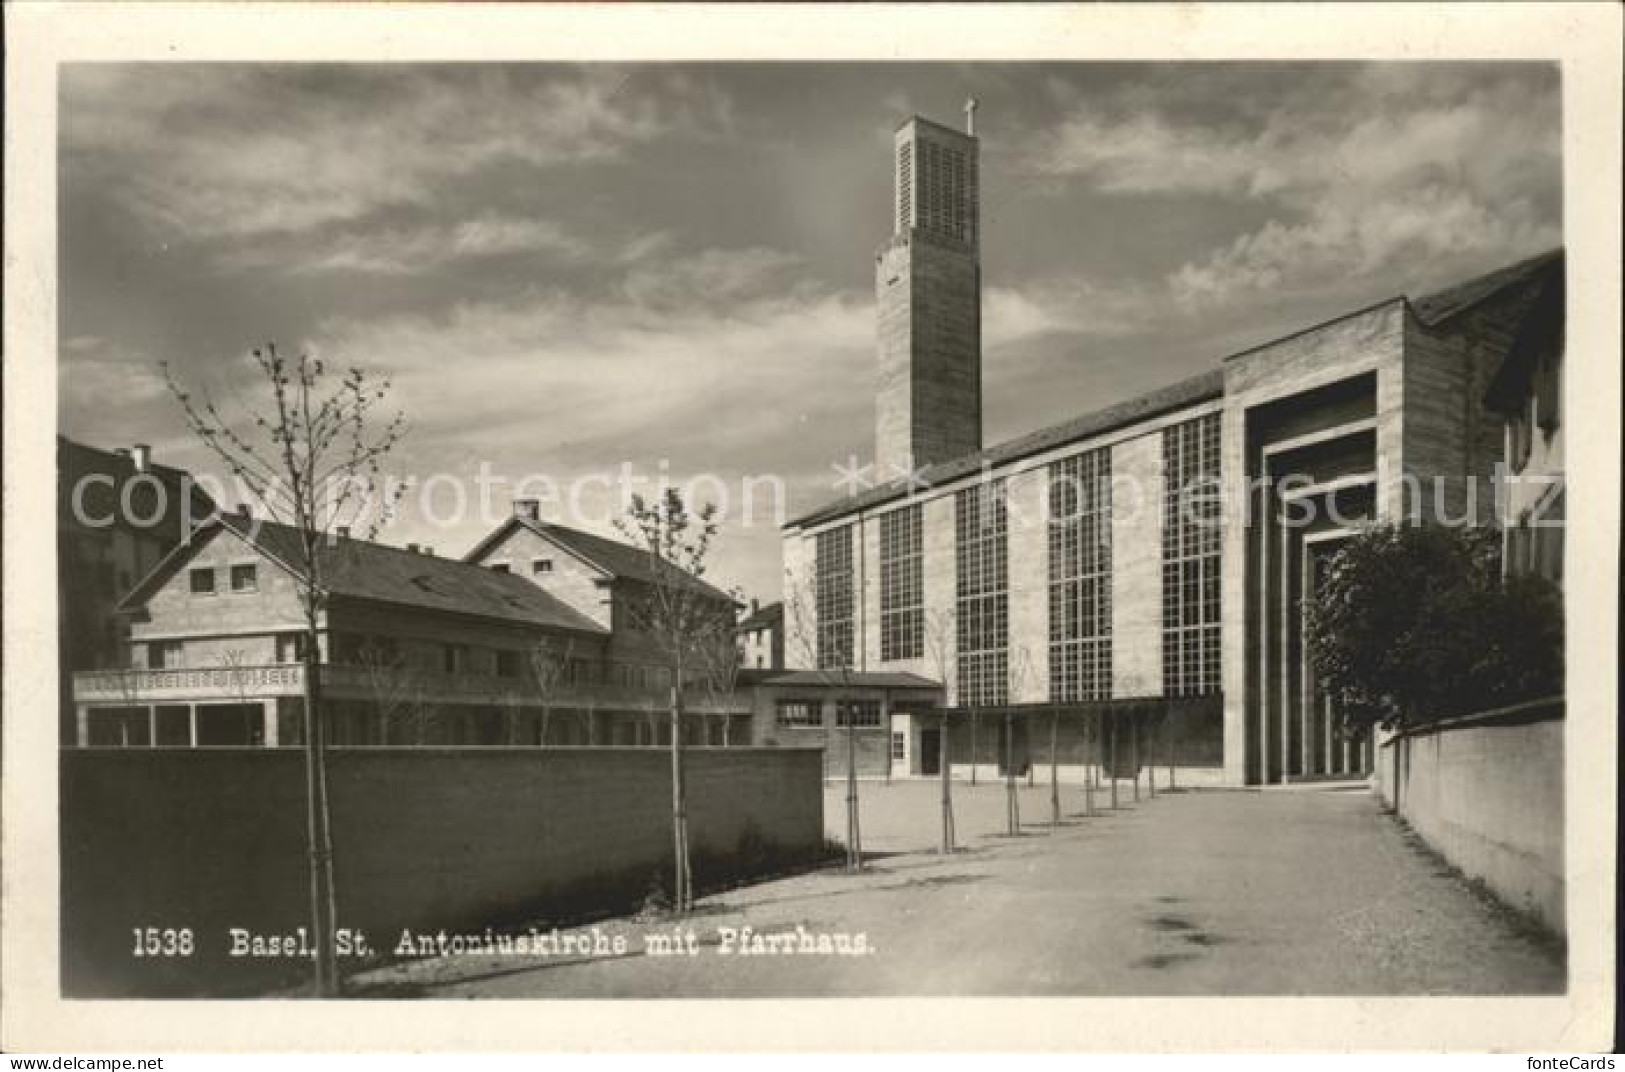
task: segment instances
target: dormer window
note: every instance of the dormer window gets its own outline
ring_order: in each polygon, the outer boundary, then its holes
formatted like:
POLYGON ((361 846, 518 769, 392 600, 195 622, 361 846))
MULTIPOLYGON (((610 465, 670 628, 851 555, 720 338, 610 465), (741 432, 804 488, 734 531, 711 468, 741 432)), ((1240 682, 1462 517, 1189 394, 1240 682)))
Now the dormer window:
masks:
POLYGON ((230 569, 231 588, 233 592, 252 592, 257 590, 257 569, 255 563, 233 565, 230 569))
POLYGON ((216 591, 216 570, 212 567, 203 567, 190 570, 189 576, 190 592, 194 595, 214 595, 216 591))
POLYGON ((551 574, 553 571, 553 560, 550 558, 540 558, 533 560, 532 564, 533 574, 538 576, 551 574))

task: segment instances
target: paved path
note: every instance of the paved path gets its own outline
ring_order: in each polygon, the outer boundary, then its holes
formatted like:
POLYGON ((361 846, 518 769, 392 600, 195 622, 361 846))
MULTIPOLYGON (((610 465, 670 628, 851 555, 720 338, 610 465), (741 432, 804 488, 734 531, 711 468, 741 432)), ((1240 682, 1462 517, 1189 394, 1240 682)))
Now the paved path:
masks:
MULTIPOLYGON (((1002 786, 955 787, 961 851, 945 859, 928 850, 935 828, 936 786, 919 783, 863 784, 865 849, 878 855, 858 877, 832 869, 709 897, 692 920, 698 955, 643 955, 643 937, 673 929, 627 921, 605 922, 599 929, 627 937, 630 955, 602 957, 462 957, 418 962, 376 973, 368 979, 437 997, 623 997, 933 995, 1307 995, 1553 993, 1565 985, 1561 955, 1486 904, 1382 812, 1363 786, 1163 794, 1090 819, 1070 815, 1058 831, 1047 832, 1048 789, 1023 790, 1024 836, 999 836, 1004 814, 1002 786), (749 927, 756 933, 864 934, 868 955, 723 954, 719 935, 749 927)), ((835 834, 844 829, 843 789, 827 792, 826 822, 835 834)), ((1081 808, 1081 790, 1067 786, 1066 812, 1081 808)))

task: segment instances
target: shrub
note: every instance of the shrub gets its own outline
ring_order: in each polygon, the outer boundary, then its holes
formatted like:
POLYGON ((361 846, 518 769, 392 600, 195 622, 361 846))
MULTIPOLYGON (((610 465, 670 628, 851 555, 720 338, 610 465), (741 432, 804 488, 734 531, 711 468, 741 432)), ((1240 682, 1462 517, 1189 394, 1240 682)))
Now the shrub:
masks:
POLYGON ((1307 602, 1307 643, 1314 672, 1337 701, 1344 728, 1377 724, 1400 727, 1558 693, 1562 688, 1562 597, 1550 583, 1535 577, 1500 578, 1499 533, 1493 529, 1384 525, 1367 529, 1347 541, 1330 560, 1315 597, 1307 602))

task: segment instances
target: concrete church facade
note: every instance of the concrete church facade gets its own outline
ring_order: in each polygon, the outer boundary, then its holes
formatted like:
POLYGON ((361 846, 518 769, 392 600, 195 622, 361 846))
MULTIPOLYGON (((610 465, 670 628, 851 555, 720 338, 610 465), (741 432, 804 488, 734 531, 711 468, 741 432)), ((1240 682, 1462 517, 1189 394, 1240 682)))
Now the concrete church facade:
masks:
POLYGON ((1120 770, 1175 763, 1181 784, 1259 784, 1370 771, 1373 742, 1343 739, 1305 657, 1302 604, 1332 551, 1362 523, 1424 514, 1446 522, 1492 522, 1504 423, 1483 400, 1525 318, 1562 280, 1562 254, 1550 253, 1423 298, 1395 297, 1221 360, 1212 371, 999 445, 982 445, 980 420, 980 327, 975 136, 912 119, 897 130, 894 231, 877 257, 880 380, 876 458, 891 481, 793 520, 783 531, 788 629, 805 633, 786 649, 814 652, 821 667, 915 674, 944 683, 950 714, 891 713, 896 756, 939 756, 944 732, 951 765, 1049 769, 1052 743, 1063 778, 1101 759, 1120 770))

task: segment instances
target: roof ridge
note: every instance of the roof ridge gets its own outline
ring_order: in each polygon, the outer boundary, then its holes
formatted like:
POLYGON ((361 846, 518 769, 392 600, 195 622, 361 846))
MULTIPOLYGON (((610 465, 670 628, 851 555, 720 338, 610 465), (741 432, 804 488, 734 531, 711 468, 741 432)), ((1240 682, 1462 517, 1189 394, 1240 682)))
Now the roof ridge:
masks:
POLYGON ((1471 310, 1510 287, 1527 281, 1549 265, 1566 258, 1566 246, 1559 245, 1542 252, 1414 298, 1406 298, 1407 303, 1420 321, 1428 327, 1434 327, 1471 310), (1449 296, 1465 292, 1470 294, 1466 300, 1435 315, 1428 315, 1425 307, 1435 303, 1445 304, 1449 296), (1482 292, 1474 294, 1470 293, 1474 288, 1483 286, 1482 292))

